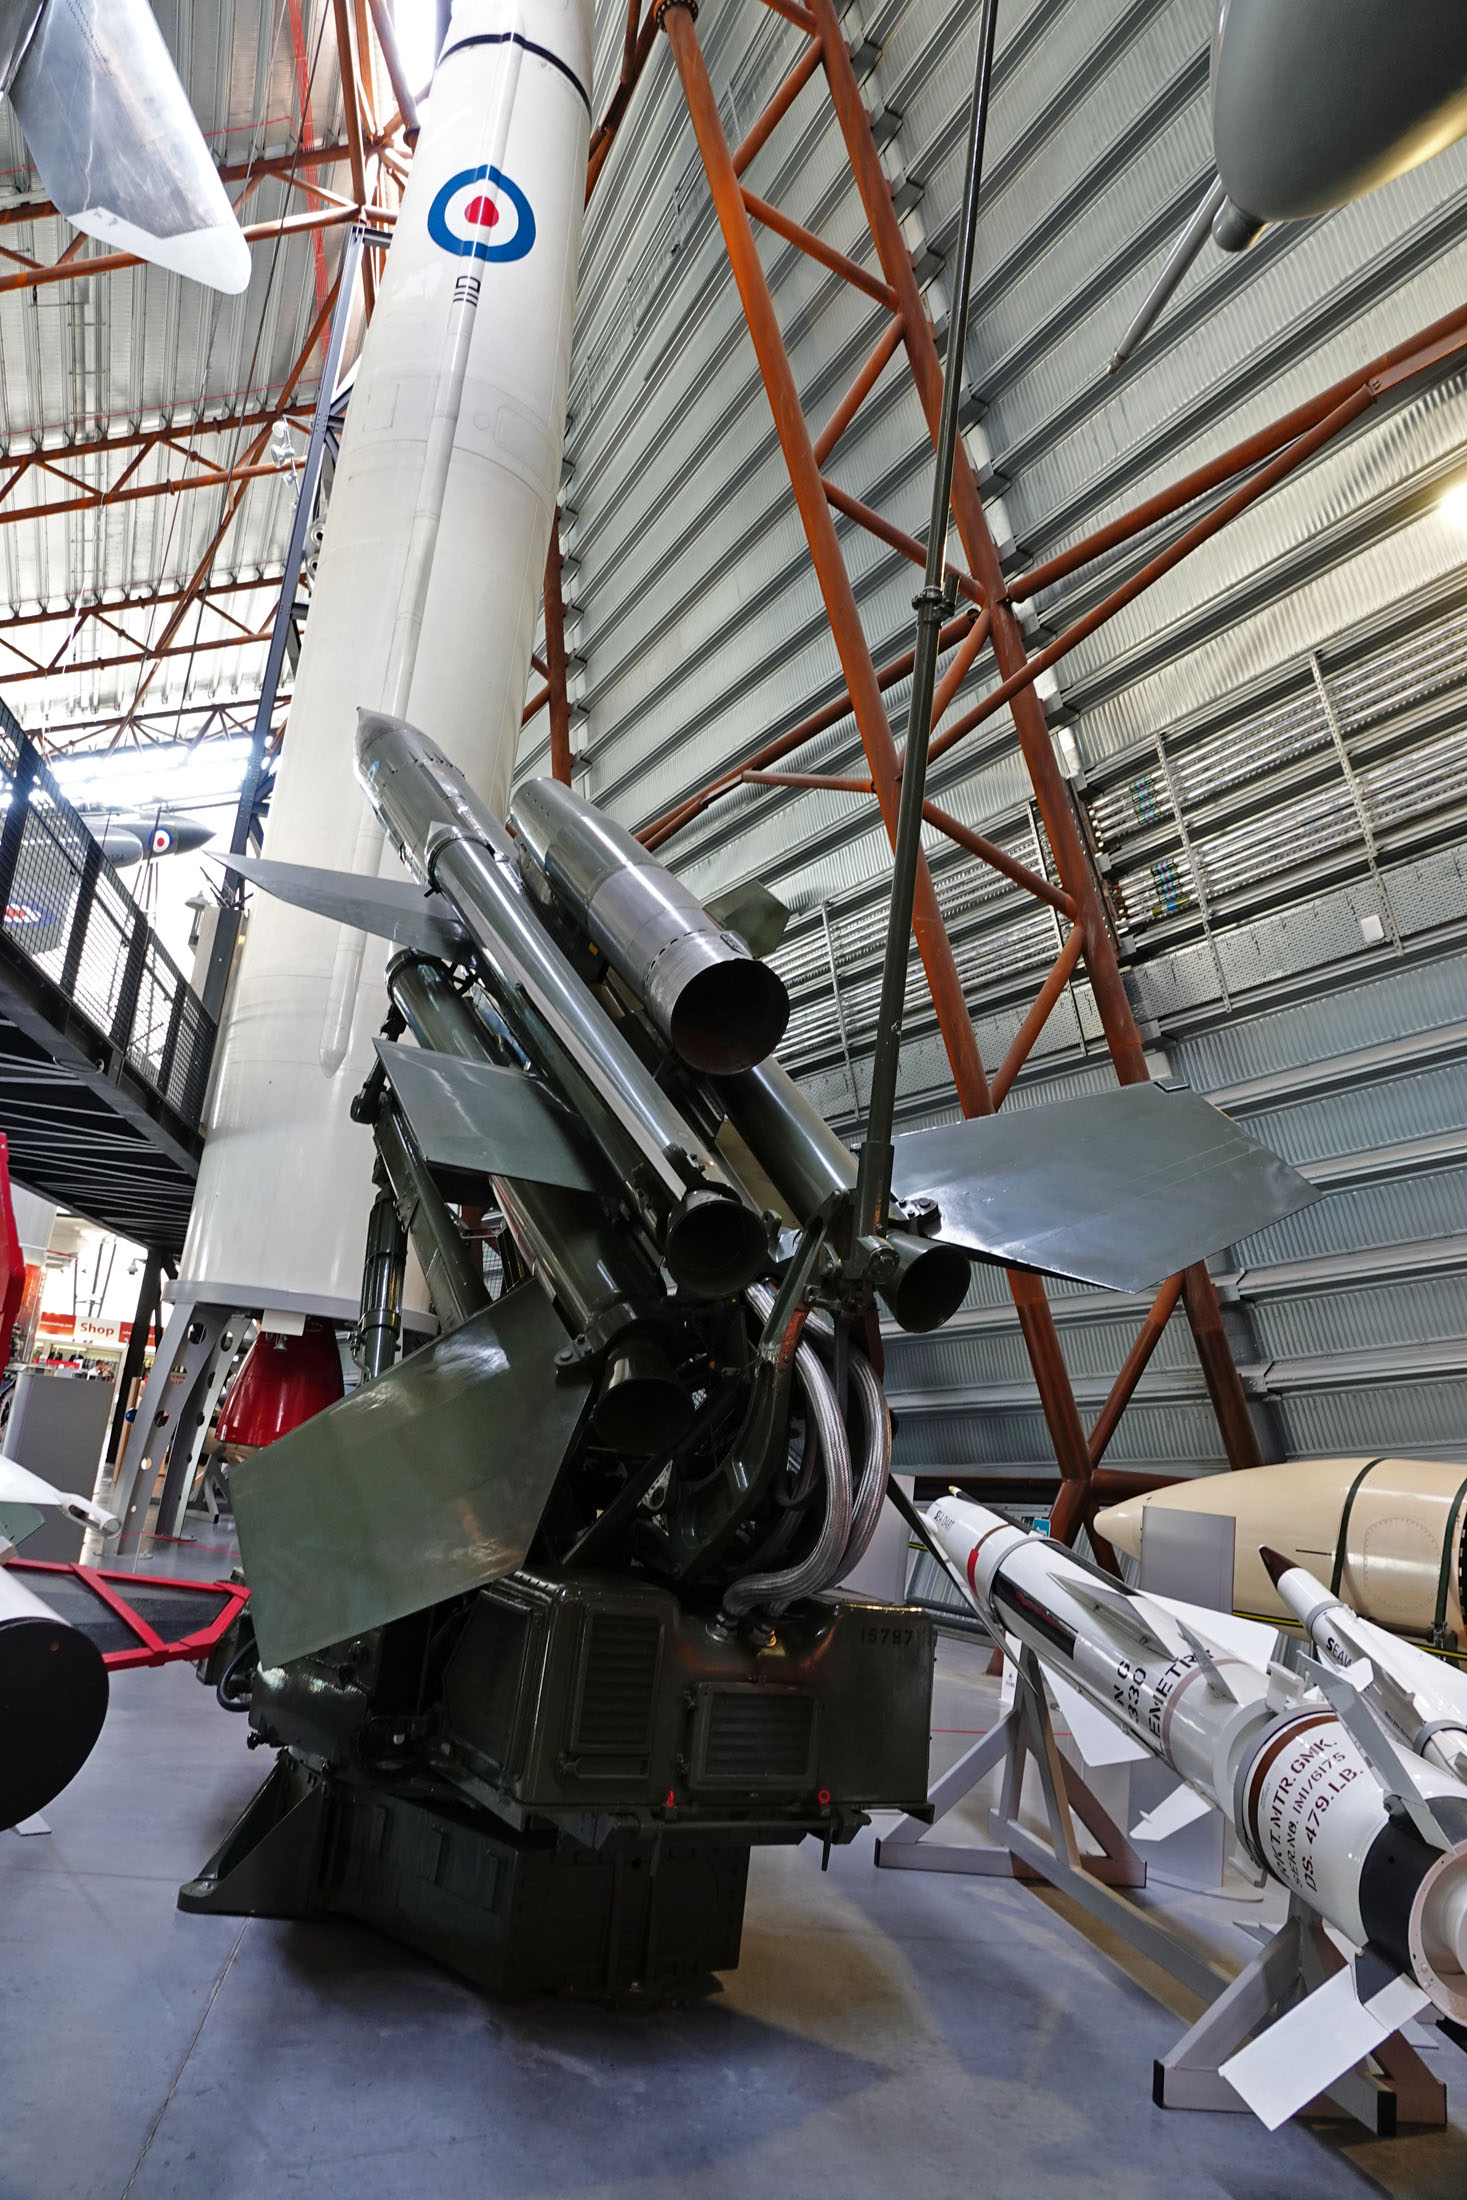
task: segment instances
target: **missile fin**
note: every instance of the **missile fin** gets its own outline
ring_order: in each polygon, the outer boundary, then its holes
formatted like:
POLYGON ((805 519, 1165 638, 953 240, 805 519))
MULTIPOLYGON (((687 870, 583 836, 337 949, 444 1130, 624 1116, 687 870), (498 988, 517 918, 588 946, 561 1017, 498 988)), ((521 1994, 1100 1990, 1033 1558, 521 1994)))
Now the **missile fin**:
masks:
POLYGON ((899 1199, 931 1198, 942 1216, 938 1236, 980 1258, 1122 1290, 1138 1291, 1320 1196, 1296 1170, 1247 1136, 1200 1097, 1147 1082, 1007 1116, 1002 1113, 905 1133, 894 1141, 892 1192, 899 1199))
POLYGON ((1053 1695, 1059 1714, 1086 1763, 1096 1769, 1108 1766, 1140 1761, 1151 1754, 1135 1736, 1041 1661, 1041 1667, 1046 1685, 1053 1695))
POLYGON ((569 1111, 559 1106, 541 1082, 520 1071, 378 1039, 376 1049, 426 1162, 435 1170, 474 1176, 500 1176, 587 1192, 612 1189, 609 1176, 569 1111))
POLYGON ((1301 1660, 1301 1672, 1321 1691, 1361 1753, 1387 1797, 1396 1797, 1418 1833, 1431 1846, 1445 1850, 1454 1845, 1439 1821, 1429 1800, 1423 1795, 1408 1764, 1374 1710, 1358 1695, 1345 1674, 1312 1660, 1301 1660))
POLYGON ((1395 1973, 1379 1985, 1373 1966, 1363 1966, 1358 1985, 1355 1965, 1349 1963, 1219 2066, 1221 2075, 1259 2119, 1272 2131, 1296 2114, 1428 2004, 1430 1997, 1405 1973, 1395 1973))
POLYGON ((55 1506, 72 1518, 108 1536, 120 1531, 121 1522, 101 1507, 74 1491, 56 1488, 6 1454, 0 1453, 0 1503, 14 1503, 32 1506, 55 1506))
POLYGON ((563 1380, 555 1358, 568 1335, 538 1283, 529 1281, 254 1455, 233 1471, 231 1483, 256 1632, 264 1662, 279 1665, 494 1580, 524 1562, 590 1397, 584 1383, 563 1380))
POLYGON ((1178 1618, 1177 1623, 1205 1676, 1208 1688, 1213 1695, 1236 1704, 1239 1699, 1223 1674, 1209 1647, 1199 1635, 1178 1618))
POLYGON ((1183 1781, 1152 1810, 1145 1813, 1131 1830, 1130 1837, 1133 1841, 1157 1842, 1170 1837, 1209 1813, 1215 1806, 1183 1781))
POLYGON ((384 879, 373 876, 223 853, 209 856, 276 898, 329 919, 449 960, 462 954, 468 939, 450 904, 440 895, 405 879, 384 879))
POLYGON ((1132 1638, 1148 1650, 1162 1654, 1170 1658, 1179 1655, 1181 1646, 1176 1639, 1169 1640, 1153 1622, 1144 1604, 1137 1598, 1119 1589, 1108 1590, 1088 1582, 1077 1582, 1068 1574, 1063 1582, 1066 1592, 1100 1616, 1118 1625, 1132 1638))
POLYGON ((148 0, 70 0, 43 10, 8 88, 15 115, 56 209, 81 232, 226 293, 240 293, 251 280, 251 255, 148 0))
POLYGON ((1275 1651, 1279 1631, 1276 1625, 1214 1610, 1149 1590, 1145 1592, 1148 1602, 1161 1608, 1182 1624, 1201 1632, 1216 1646, 1245 1662, 1266 1668, 1275 1651))

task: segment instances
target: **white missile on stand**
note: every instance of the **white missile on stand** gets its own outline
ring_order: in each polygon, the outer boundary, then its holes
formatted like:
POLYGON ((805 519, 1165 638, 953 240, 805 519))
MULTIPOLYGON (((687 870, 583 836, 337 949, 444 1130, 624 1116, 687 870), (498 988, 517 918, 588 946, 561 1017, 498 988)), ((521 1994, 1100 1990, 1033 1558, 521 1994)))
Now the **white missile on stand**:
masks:
MULTIPOLYGON (((497 818, 507 800, 561 460, 589 126, 591 0, 457 0, 353 386, 265 843, 271 859, 376 872, 381 838, 354 777, 357 714, 407 687, 412 713, 462 770, 497 818)), ((384 948, 374 948, 357 1008, 333 931, 305 912, 263 898, 254 908, 221 1038, 219 1066, 177 1298, 353 1320, 360 1300, 360 1248, 373 1195, 371 1139, 349 1119, 350 1102, 372 1062, 370 1038, 385 1011, 384 948), (322 1037, 336 1024, 340 1050, 322 1037)))
POLYGON ((927 1528, 964 1579, 975 1607, 1012 1656, 1015 1645, 1032 1652, 1048 1682, 1073 1695, 1174 1770, 1202 1801, 1222 1810, 1247 1858, 1359 1951, 1354 1961, 1222 2065, 1223 2076, 1271 2129, 1296 2112, 1414 2015, 1433 2009, 1457 2027, 1467 2021, 1467 1782, 1402 1745, 1345 1675, 1311 1663, 1302 1678, 1271 1662, 1272 1628, 1126 1588, 1059 1547, 966 1500, 947 1496, 927 1514, 927 1528))
POLYGON ((1360 1617, 1306 1569, 1266 1547, 1259 1553, 1279 1594, 1321 1656, 1350 1680, 1397 1730, 1413 1751, 1467 1781, 1467 1675, 1432 1654, 1360 1617))

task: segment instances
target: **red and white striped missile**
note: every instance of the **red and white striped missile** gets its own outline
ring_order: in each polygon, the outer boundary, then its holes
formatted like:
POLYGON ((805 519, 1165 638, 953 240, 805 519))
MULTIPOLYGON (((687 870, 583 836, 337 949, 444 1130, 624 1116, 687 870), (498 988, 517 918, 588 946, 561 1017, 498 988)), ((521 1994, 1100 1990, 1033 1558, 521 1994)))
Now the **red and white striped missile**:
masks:
POLYGON ((1310 1571, 1266 1547, 1259 1553, 1278 1593, 1323 1659, 1336 1669, 1350 1675, 1417 1754, 1467 1780, 1467 1674, 1358 1615, 1310 1571))
MULTIPOLYGON (((372 821, 354 773, 358 709, 381 709, 386 689, 410 666, 410 715, 458 765, 498 818, 506 807, 561 462, 589 130, 592 0, 456 0, 352 390, 264 846, 270 859, 356 871, 363 820, 372 821), (444 453, 446 364, 459 357, 446 475, 429 480, 444 453), (472 301, 472 333, 459 354, 467 300, 472 301), (420 597, 425 529, 429 532, 426 593, 420 597)), ((179 1288, 202 1298, 351 1320, 358 1309, 361 1251, 372 1194, 370 1137, 349 1119, 350 1101, 372 1061, 371 1036, 385 1012, 384 947, 374 944, 338 1074, 321 1073, 337 941, 311 913, 262 896, 255 902, 232 993, 179 1288)))
MULTIPOLYGON (((1031 1649, 1063 1705, 1067 1689, 1169 1766, 1204 1800, 1222 1811, 1255 1864, 1361 1949, 1350 2022, 1338 2029, 1348 2051, 1331 2072, 1301 2054, 1302 2095, 1280 2070, 1287 2016, 1224 2067, 1224 2073, 1267 2123, 1279 2123, 1368 2050, 1371 2025, 1376 2043, 1429 2004, 1457 2023, 1467 2020, 1467 1781, 1395 1743, 1364 1711, 1346 1681, 1307 1687, 1269 1662, 1270 1628, 1115 1584, 1045 1538, 1030 1535, 983 1507, 949 1495, 927 1514, 928 1527, 967 1584, 974 1605, 999 1639, 1031 1649)), ((1316 2020, 1309 1999, 1299 2007, 1307 2033, 1316 2020)))

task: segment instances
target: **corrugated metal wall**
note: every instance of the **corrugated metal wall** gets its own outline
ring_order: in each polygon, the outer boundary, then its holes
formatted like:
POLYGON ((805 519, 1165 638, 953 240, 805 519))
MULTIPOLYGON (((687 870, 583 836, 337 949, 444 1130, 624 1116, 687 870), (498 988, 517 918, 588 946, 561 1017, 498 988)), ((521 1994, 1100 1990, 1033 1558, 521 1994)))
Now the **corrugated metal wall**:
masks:
MULTIPOLYGON (((1467 576, 1467 524, 1440 501, 1467 458, 1467 389, 1456 374, 1384 405, 1068 657, 1043 686, 1057 740, 1114 891, 1129 982, 1157 1062, 1212 1096, 1328 1189, 1318 1206, 1217 1259, 1236 1344, 1278 1453, 1397 1447, 1467 1457, 1467 576)), ((1208 248, 1154 336, 1119 378, 1105 365, 1167 245, 1208 182, 1207 0, 1003 0, 968 374, 967 430, 997 536, 1015 561, 1048 555, 1461 302, 1466 271, 1467 148, 1330 218, 1268 234, 1242 262, 1208 248)), ((834 693, 837 663, 668 54, 658 50, 588 221, 565 493, 575 729, 583 785, 630 825, 641 823, 834 693)), ((849 1130, 864 1104, 889 856, 871 805, 847 797, 739 789, 671 844, 669 856, 706 893, 760 877, 797 913, 779 957, 797 1003, 784 1056, 831 1118, 849 1130)), ((977 11, 932 0, 876 0, 844 19, 932 313, 942 333, 977 11)), ((1041 1467, 1051 1456, 1002 1277, 979 1270, 965 1312, 936 1339, 892 1339, 889 1368, 905 1465, 934 1472, 1041 1467)), ((998 1060, 1057 946, 1053 917, 942 842, 930 849, 986 1059, 998 1060)), ((875 339, 867 300, 767 233, 760 247, 810 420, 821 425, 875 339)), ((871 248, 819 76, 749 171, 750 186, 864 261, 871 248)), ((892 368, 838 449, 833 477, 916 535, 924 528, 931 455, 913 394, 892 368)), ((1110 1455, 1114 1463, 1219 1464, 1222 1456, 1186 1330, 1175 1322, 1110 1455)), ((799 50, 799 35, 755 0, 706 0, 698 25, 731 140, 739 138, 799 50)), ((941 762, 932 792, 1032 864, 1048 861, 1006 714, 941 762)), ((1080 983, 1062 1001, 1010 1105, 1036 1105, 1109 1083, 1092 1002, 1080 983)), ((1098 1405, 1138 1326, 1142 1303, 1055 1286, 1063 1343, 1084 1407, 1098 1405)), ((849 528, 846 553, 876 661, 911 646, 913 568, 849 528)), ((940 1048, 916 978, 901 1102, 908 1123, 956 1112, 940 1048)), ((1035 604, 1036 639, 1059 630, 1140 562, 1123 550, 1035 604)), ((807 768, 841 770, 860 758, 850 720, 801 753, 807 768)), ((625 14, 605 8, 599 82, 613 78, 625 14)), ((983 656, 958 708, 996 683, 983 656)), ((908 695, 887 698, 900 733, 908 695)))

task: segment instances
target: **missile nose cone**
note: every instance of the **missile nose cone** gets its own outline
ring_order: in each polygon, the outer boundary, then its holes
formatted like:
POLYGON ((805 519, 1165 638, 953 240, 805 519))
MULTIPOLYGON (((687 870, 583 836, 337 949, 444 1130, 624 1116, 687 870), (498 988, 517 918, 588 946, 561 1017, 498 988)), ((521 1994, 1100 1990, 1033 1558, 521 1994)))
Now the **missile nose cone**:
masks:
POLYGON ((1274 1587, 1278 1587, 1284 1574, 1294 1569, 1297 1562, 1266 1546, 1259 1546, 1259 1556, 1274 1587))
POLYGON ((159 852, 190 853, 204 846, 214 837, 215 827, 199 819, 191 817, 178 817, 166 821, 163 828, 170 837, 167 849, 159 852))
POLYGON ((1132 1557, 1139 1557, 1145 1499, 1133 1496, 1122 1503, 1097 1511, 1095 1526, 1100 1535, 1116 1549, 1132 1557))

